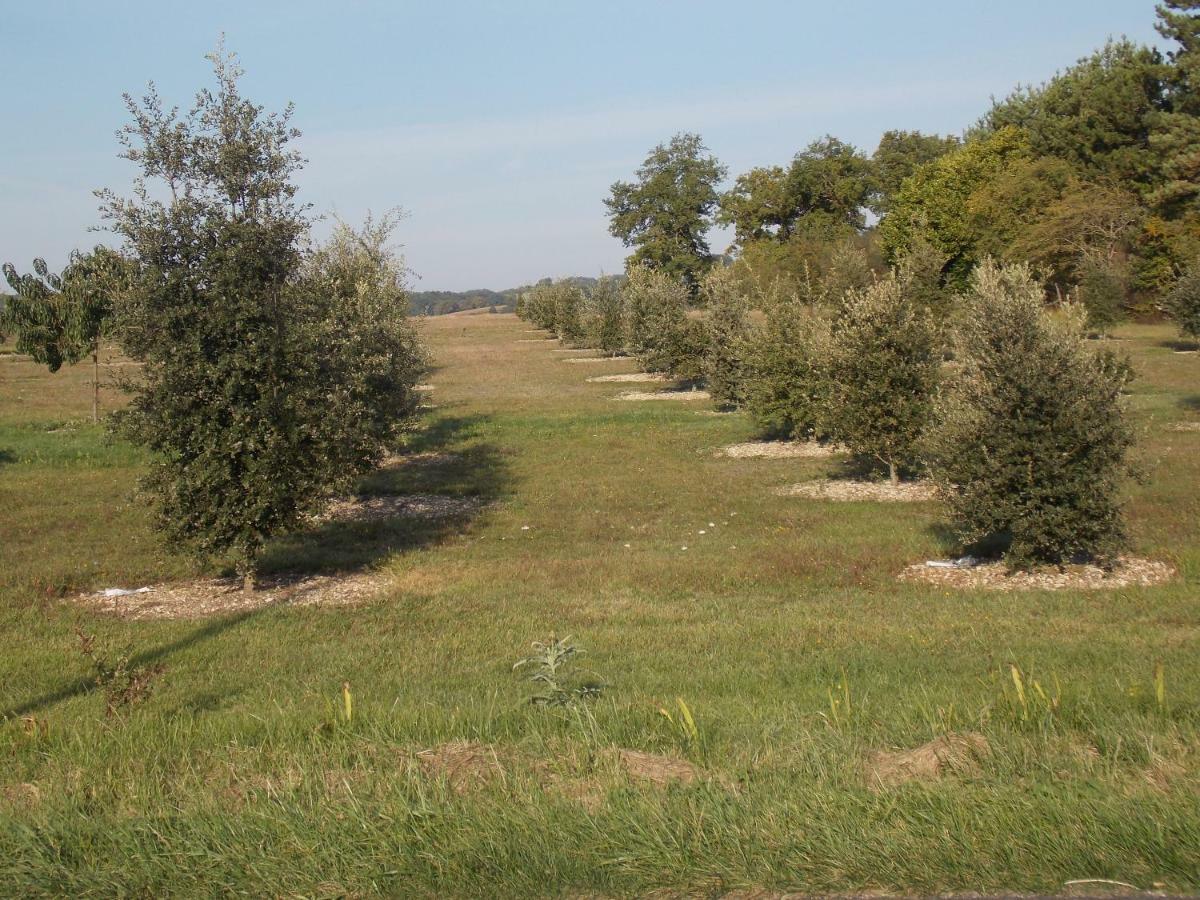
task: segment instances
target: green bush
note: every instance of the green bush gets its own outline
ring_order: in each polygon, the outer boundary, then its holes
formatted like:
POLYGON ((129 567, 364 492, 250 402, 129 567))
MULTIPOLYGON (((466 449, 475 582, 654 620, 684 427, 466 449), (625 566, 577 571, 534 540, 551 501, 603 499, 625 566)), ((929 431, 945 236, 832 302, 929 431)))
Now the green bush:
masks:
POLYGON ((1103 259, 1085 257, 1079 268, 1077 290, 1087 317, 1087 326, 1093 333, 1106 334, 1123 319, 1127 280, 1117 264, 1103 259))
POLYGON ((813 308, 797 295, 777 293, 768 297, 765 304, 766 322, 749 337, 747 350, 746 409, 766 436, 802 440, 824 438, 823 425, 828 386, 824 363, 828 338, 828 324, 813 308))
POLYGON ((624 318, 624 296, 618 280, 612 277, 598 279, 587 296, 585 316, 585 340, 588 345, 611 355, 619 354, 625 347, 624 318))
POLYGON ((1200 260, 1186 273, 1180 277, 1165 299, 1164 307, 1169 316, 1174 320, 1183 335, 1193 339, 1200 339, 1200 260))
POLYGON ((701 322, 688 317, 688 290, 685 284, 658 270, 639 265, 631 269, 625 286, 627 346, 639 359, 647 371, 660 372, 682 379, 694 379, 702 376, 708 333, 701 322))
POLYGON ((902 473, 918 469, 918 443, 929 421, 939 373, 941 355, 932 318, 915 304, 895 274, 864 289, 847 292, 832 329, 827 361, 828 399, 825 410, 828 433, 852 452, 859 462, 873 468, 883 467, 894 484, 902 473))
POLYGON ((553 331, 557 331, 557 295, 551 282, 547 280, 538 284, 521 294, 518 304, 518 314, 538 328, 553 331))
POLYGON ((554 308, 555 331, 560 339, 568 344, 581 345, 585 339, 584 314, 585 296, 581 288, 577 285, 568 281, 560 281, 553 284, 549 289, 553 298, 554 308))
POLYGON ((744 405, 746 393, 748 341, 750 332, 748 316, 748 299, 742 291, 736 276, 730 268, 721 267, 710 270, 701 285, 700 293, 708 312, 705 321, 707 332, 707 348, 704 361, 704 374, 710 394, 720 406, 737 407, 744 405))
POLYGON ((1086 558, 1106 562, 1123 546, 1125 533, 1118 495, 1132 438, 1121 393, 1133 376, 1128 362, 1107 350, 1098 350, 1085 343, 1086 314, 1076 306, 1055 314, 1043 308, 1043 292, 1025 265, 1000 266, 988 260, 974 272, 957 341, 957 356, 962 368, 939 401, 938 424, 930 436, 928 458, 931 470, 949 504, 955 531, 965 544, 1005 550, 1013 567, 1086 558))

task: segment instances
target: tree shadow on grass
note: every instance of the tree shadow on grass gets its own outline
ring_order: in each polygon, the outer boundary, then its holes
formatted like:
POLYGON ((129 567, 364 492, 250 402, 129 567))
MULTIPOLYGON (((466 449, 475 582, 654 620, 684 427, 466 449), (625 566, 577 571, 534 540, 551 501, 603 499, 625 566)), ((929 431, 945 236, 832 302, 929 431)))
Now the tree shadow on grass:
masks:
POLYGON ((17 460, 16 454, 9 450, 0 448, 0 467, 15 463, 17 460))
POLYGON ((431 514, 400 514, 384 518, 327 520, 306 531, 272 543, 259 565, 262 574, 329 574, 365 570, 392 556, 439 543, 466 530, 483 509, 507 495, 511 486, 506 456, 494 445, 478 440, 478 433, 488 416, 441 416, 407 438, 396 461, 362 478, 355 493, 361 498, 420 498, 422 506, 435 506, 443 499, 445 508, 431 514))
POLYGON ((1200 350, 1200 341, 1192 339, 1179 338, 1162 340, 1158 342, 1158 346, 1178 352, 1187 352, 1200 350))
POLYGON ((1191 411, 1200 411, 1200 394, 1193 394, 1180 398, 1178 405, 1182 408, 1191 411))
MULTIPOLYGON (((181 651, 235 628, 270 609, 272 605, 268 605, 233 615, 214 619, 198 627, 184 636, 155 648, 134 654, 127 660, 129 669, 158 663, 181 651)), ((58 688, 0 711, 0 722, 9 719, 38 713, 68 699, 98 691, 99 687, 93 674, 70 681, 58 688)))

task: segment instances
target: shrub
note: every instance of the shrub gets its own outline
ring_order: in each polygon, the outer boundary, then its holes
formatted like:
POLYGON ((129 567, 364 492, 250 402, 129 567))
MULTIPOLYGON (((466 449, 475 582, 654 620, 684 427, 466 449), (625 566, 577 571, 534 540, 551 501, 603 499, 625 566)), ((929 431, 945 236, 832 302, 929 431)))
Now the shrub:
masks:
POLYGON ((557 296, 550 281, 548 280, 534 286, 528 290, 523 292, 518 303, 520 315, 527 321, 539 328, 552 331, 557 331, 557 296))
POLYGON ((588 345, 611 355, 615 355, 621 352, 625 345, 624 322, 624 299, 621 287, 617 279, 612 277, 605 277, 598 280, 592 288, 587 298, 585 320, 586 341, 588 345))
POLYGON ((1180 331, 1184 336, 1194 339, 1200 339, 1200 260, 1190 270, 1180 277, 1165 299, 1164 307, 1169 316, 1175 321, 1180 331))
POLYGON ((416 403, 415 383, 424 367, 424 357, 408 321, 402 267, 385 249, 390 219, 354 234, 343 226, 326 249, 305 254, 310 222, 294 200, 293 175, 301 160, 286 147, 293 134, 286 115, 269 115, 238 94, 238 67, 230 56, 212 56, 219 88, 198 93, 195 107, 181 119, 152 92, 141 104, 126 98, 134 121, 123 133, 128 158, 141 164, 146 181, 161 177, 175 190, 138 188, 131 200, 104 191, 107 217, 137 263, 136 278, 117 309, 117 331, 127 356, 142 363, 135 393, 119 424, 125 435, 155 453, 146 482, 168 537, 203 554, 230 554, 247 587, 252 588, 257 560, 270 537, 300 527, 332 490, 345 487, 376 463, 416 403))
POLYGON ((549 290, 553 298, 554 308, 554 328, 559 338, 564 342, 577 345, 583 342, 585 337, 584 320, 584 311, 585 297, 581 287, 569 281, 563 280, 552 285, 549 290))
POLYGON ((931 470, 949 504, 955 530, 966 545, 998 544, 1014 567, 1087 558, 1108 562, 1124 542, 1124 528, 1118 493, 1132 439, 1121 395, 1132 376, 1128 362, 1107 350, 1094 349, 1085 343, 1085 313, 1074 305, 1055 315, 1043 307, 1043 293, 1025 265, 1001 266, 987 260, 974 272, 956 347, 962 369, 939 401, 938 423, 928 443, 931 470))
POLYGON ((918 460, 917 444, 929 420, 939 372, 940 354, 933 321, 907 294, 902 283, 893 275, 864 289, 847 292, 832 330, 827 364, 828 400, 826 407, 827 431, 862 462, 887 469, 890 481, 897 482, 900 472, 915 470, 918 460))
POLYGON ((728 407, 738 407, 745 403, 748 340, 749 336, 748 300, 741 290, 737 278, 731 269, 722 267, 711 269, 701 285, 700 293, 708 311, 705 326, 707 330, 707 349, 704 361, 704 374, 709 392, 718 404, 728 407))
POLYGON ((662 372, 678 378, 692 379, 702 377, 705 350, 707 346, 707 333, 702 323, 688 317, 688 290, 685 284, 660 271, 641 266, 631 268, 625 288, 627 310, 626 321, 627 345, 648 371, 662 372))
POLYGON ((767 436, 800 440, 824 438, 823 425, 828 384, 824 367, 828 330, 827 322, 797 295, 776 293, 766 298, 766 323, 749 337, 747 350, 746 407, 752 418, 767 436))
POLYGON ((1086 314, 1087 327, 1094 333, 1107 334, 1113 326, 1120 322, 1123 316, 1127 280, 1116 263, 1086 254, 1079 267, 1077 291, 1086 314))

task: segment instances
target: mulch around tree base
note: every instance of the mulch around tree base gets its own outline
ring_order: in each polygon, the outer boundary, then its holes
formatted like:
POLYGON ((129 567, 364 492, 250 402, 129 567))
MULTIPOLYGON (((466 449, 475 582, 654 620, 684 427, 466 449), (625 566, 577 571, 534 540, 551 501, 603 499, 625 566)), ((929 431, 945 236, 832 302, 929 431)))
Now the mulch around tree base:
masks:
POLYGON ((597 383, 621 382, 640 383, 666 382, 670 380, 663 374, 639 372, 597 376, 586 378, 586 382, 597 383))
POLYGON ((1169 563, 1123 555, 1110 571, 1093 564, 1070 565, 1061 567, 1042 567, 1027 571, 1009 572, 1005 563, 997 561, 967 567, 939 568, 920 563, 908 566, 896 577, 903 581, 914 581, 965 590, 1021 591, 1032 590, 1099 590, 1138 586, 1151 586, 1165 583, 1176 576, 1176 570, 1169 563))
POLYGON ((721 448, 716 455, 737 459, 752 458, 827 458, 844 451, 839 447, 815 442, 781 441, 755 441, 736 444, 721 448))
POLYGON ((673 401, 700 401, 709 400, 711 395, 706 391, 699 390, 687 391, 667 390, 669 391, 647 392, 632 391, 619 394, 615 399, 623 401, 656 401, 660 400, 673 401))
POLYGON ((369 572, 346 575, 282 576, 259 579, 255 591, 245 592, 240 578, 213 578, 155 586, 150 592, 113 597, 92 593, 77 595, 72 601, 79 606, 133 620, 165 619, 197 619, 251 611, 270 606, 352 606, 368 601, 378 593, 384 582, 378 574, 369 572))
POLYGON ((885 482, 836 479, 804 482, 780 488, 777 492, 780 496, 797 497, 837 502, 922 502, 936 499, 936 490, 930 482, 900 482, 896 484, 885 482))

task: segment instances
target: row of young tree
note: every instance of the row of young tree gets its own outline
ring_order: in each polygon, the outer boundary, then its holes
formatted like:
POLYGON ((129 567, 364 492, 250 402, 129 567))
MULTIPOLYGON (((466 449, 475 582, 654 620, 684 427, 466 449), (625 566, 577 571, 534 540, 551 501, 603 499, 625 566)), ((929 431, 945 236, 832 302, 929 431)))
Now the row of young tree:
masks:
POLYGON ((379 463, 416 411, 427 358, 407 315, 406 269, 388 247, 394 219, 369 220, 358 230, 340 223, 326 243, 313 242, 309 209, 296 201, 293 177, 303 161, 289 146, 298 133, 289 123, 291 111, 268 113, 239 94, 237 60, 220 50, 212 56, 217 85, 199 92, 189 112, 168 109, 152 88, 141 101, 125 96, 132 120, 120 133, 124 157, 141 169, 131 197, 101 190, 102 215, 123 246, 75 255, 62 274, 52 273, 40 259, 28 275, 7 264, 3 270, 15 294, 5 304, 0 332, 13 332, 19 349, 53 370, 89 355, 97 366, 101 342, 111 341, 135 366, 122 385, 131 394, 128 406, 112 417, 118 433, 153 452, 145 484, 168 538, 201 554, 228 557, 250 590, 263 548, 272 537, 300 527, 334 493, 379 463))
POLYGON ((588 294, 568 283, 543 285, 520 298, 518 314, 573 344, 636 355, 646 369, 687 381, 704 381, 718 404, 745 409, 765 434, 778 438, 836 443, 849 451, 855 470, 891 479, 930 477, 939 485, 963 544, 1003 552, 1016 565, 1084 558, 1111 560, 1123 545, 1124 532, 1118 496, 1131 436, 1120 397, 1131 376, 1129 366, 1107 349, 1086 341, 1086 314, 1077 303, 1047 308, 1043 288, 1026 265, 984 260, 970 275, 967 289, 950 301, 938 287, 936 269, 912 255, 881 279, 871 273, 862 254, 847 254, 824 280, 807 282, 805 291, 749 292, 731 267, 712 268, 697 285, 704 312, 689 311, 689 286, 681 279, 642 265, 632 269, 625 283, 609 278, 588 294))
POLYGON ((957 297, 982 259, 1031 263, 1052 300, 1070 296, 1088 309, 1092 328, 1103 330, 1127 314, 1154 314, 1181 276, 1200 277, 1200 4, 1197 0, 1169 0, 1157 8, 1159 32, 1173 44, 1168 54, 1127 40, 1113 41, 1039 87, 1023 87, 998 103, 961 137, 889 130, 870 156, 832 136, 811 143, 786 166, 762 166, 741 174, 723 191, 727 171, 694 134, 681 134, 650 152, 634 181, 614 183, 607 201, 611 232, 634 250, 630 262, 658 269, 684 281, 695 296, 704 274, 715 261, 705 235, 714 224, 733 229, 731 253, 743 278, 765 284, 782 279, 794 290, 810 272, 822 277, 844 244, 865 248, 877 271, 895 265, 917 245, 929 246, 941 257, 941 280, 957 297))

